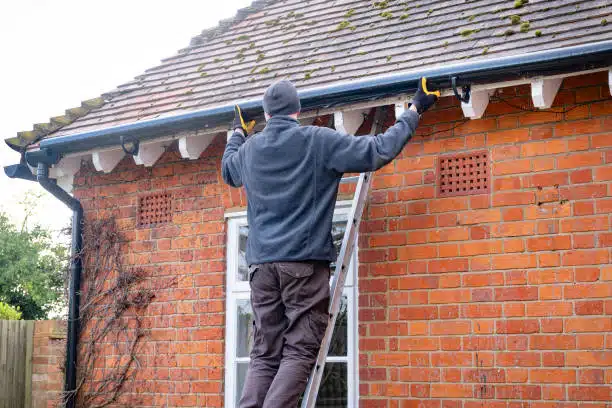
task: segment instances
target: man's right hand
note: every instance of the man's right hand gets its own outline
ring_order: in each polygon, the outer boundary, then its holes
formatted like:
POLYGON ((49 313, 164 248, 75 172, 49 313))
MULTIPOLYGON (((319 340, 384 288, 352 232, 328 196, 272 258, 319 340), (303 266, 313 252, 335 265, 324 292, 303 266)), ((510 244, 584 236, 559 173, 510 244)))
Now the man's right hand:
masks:
POLYGON ((440 96, 440 91, 432 91, 428 90, 427 85, 427 81, 425 77, 422 77, 419 82, 418 89, 411 102, 411 105, 415 107, 418 113, 421 114, 428 110, 432 106, 434 105, 437 100, 440 96))

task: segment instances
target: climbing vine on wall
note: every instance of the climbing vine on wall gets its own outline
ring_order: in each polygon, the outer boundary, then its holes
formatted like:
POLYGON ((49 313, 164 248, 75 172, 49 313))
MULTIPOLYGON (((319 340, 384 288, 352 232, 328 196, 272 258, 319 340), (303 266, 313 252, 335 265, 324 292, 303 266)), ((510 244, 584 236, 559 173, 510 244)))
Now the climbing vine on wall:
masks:
MULTIPOLYGON (((137 355, 143 340, 147 335, 144 318, 146 310, 154 298, 156 291, 164 288, 154 286, 144 268, 125 266, 126 240, 118 229, 113 218, 92 221, 85 224, 83 234, 83 248, 80 255, 83 265, 81 292, 80 334, 77 370, 78 378, 76 392, 77 407, 101 408, 117 403, 128 388, 128 383, 133 382, 141 365, 137 355)), ((126 403, 125 397, 121 402, 126 403)))

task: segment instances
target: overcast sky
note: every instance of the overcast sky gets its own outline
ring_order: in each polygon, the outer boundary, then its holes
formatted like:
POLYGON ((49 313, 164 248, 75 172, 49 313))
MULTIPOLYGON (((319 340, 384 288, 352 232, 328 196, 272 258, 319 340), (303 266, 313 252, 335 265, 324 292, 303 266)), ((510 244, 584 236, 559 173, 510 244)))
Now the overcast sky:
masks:
MULTIPOLYGON (((31 129, 34 123, 48 122, 50 117, 63 114, 66 109, 79 106, 82 100, 93 98, 126 82, 188 45, 191 38, 206 28, 216 25, 219 20, 232 17, 238 9, 249 5, 252 0, 103 0, 15 0, 0 2, 0 79, 2 83, 0 89, 0 166, 18 163, 19 155, 3 144, 3 139, 14 136, 18 131, 31 129)), ((19 204, 28 190, 42 191, 35 183, 8 179, 2 170, 0 177, 0 208, 9 213, 16 223, 22 221, 24 208, 19 204)), ((48 195, 42 198, 35 213, 35 220, 57 230, 69 223, 70 212, 54 198, 48 195)))

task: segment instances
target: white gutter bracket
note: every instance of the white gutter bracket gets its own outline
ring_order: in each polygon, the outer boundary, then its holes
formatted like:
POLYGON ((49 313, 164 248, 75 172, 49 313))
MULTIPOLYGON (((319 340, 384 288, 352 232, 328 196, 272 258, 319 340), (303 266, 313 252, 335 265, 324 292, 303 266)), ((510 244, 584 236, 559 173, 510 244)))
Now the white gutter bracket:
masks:
POLYGON ((360 110, 355 111, 338 111, 334 112, 334 128, 340 132, 346 133, 350 135, 354 135, 364 122, 364 112, 360 110))
POLYGON ((542 78, 538 78, 531 82, 531 90, 534 107, 541 109, 547 109, 551 107, 557 94, 563 80, 563 78, 550 78, 546 79, 542 78))
POLYGON ((115 150, 97 151, 92 153, 92 161, 96 170, 101 171, 105 173, 110 173, 125 156, 125 152, 121 149, 117 149, 115 150))

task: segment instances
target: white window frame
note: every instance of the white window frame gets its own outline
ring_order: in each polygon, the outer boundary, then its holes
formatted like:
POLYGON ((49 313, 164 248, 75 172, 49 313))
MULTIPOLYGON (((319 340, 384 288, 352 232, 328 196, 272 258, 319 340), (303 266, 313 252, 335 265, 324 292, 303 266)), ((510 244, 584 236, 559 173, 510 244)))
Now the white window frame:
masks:
MULTIPOLYGON (((225 408, 235 408, 236 395, 237 363, 247 363, 250 359, 246 357, 237 357, 237 305, 239 300, 250 299, 250 288, 248 282, 237 281, 239 240, 239 227, 247 225, 246 211, 227 213, 225 216, 228 223, 226 273, 227 290, 226 294, 225 367, 225 408)), ((357 276, 358 264, 358 248, 356 242, 355 249, 343 293, 347 299, 347 356, 329 356, 326 361, 330 363, 339 362, 347 364, 348 398, 348 407, 359 406, 359 381, 358 364, 359 360, 358 345, 358 280, 357 276)), ((334 215, 348 215, 352 201, 337 202, 334 215)))

